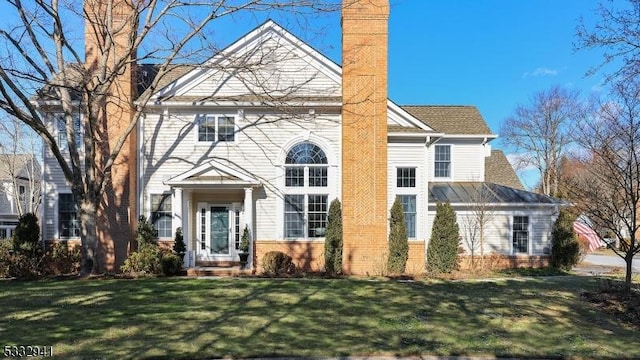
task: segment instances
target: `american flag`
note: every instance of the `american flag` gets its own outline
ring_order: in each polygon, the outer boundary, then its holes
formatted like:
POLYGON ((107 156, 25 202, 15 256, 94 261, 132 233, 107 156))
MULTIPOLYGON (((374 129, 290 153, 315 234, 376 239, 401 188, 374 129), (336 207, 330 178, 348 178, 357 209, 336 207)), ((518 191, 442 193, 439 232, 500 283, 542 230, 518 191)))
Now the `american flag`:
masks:
POLYGON ((573 225, 574 231, 578 236, 584 239, 588 242, 589 246, 589 251, 592 252, 603 245, 602 241, 595 232, 594 230, 584 223, 579 221, 575 221, 573 225))

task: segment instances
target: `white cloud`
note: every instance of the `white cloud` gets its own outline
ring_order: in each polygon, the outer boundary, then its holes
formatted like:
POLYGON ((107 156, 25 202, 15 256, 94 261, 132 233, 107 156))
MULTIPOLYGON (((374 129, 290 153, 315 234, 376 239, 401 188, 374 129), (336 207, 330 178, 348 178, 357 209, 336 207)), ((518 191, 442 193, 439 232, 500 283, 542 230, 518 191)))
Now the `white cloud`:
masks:
POLYGON ((559 71, 557 70, 544 67, 538 67, 532 72, 526 72, 523 74, 523 78, 531 77, 550 76, 554 76, 558 75, 559 71))

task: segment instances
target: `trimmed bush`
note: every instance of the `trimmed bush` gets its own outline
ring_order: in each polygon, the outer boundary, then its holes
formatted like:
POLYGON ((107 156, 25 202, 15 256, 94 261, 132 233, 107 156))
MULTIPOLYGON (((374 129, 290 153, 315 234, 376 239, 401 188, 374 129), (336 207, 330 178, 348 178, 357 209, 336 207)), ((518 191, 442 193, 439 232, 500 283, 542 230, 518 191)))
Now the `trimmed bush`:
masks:
POLYGON ((265 274, 271 276, 280 275, 284 275, 292 272, 296 269, 292 262, 292 258, 284 253, 277 251, 270 251, 265 254, 262 259, 262 264, 265 274))
POLYGON ((342 227, 342 221, 341 204, 338 199, 334 199, 331 203, 329 208, 325 241, 325 271, 330 275, 342 273, 342 251, 343 243, 342 236, 343 232, 342 227))
POLYGON ((427 271, 432 274, 449 273, 456 268, 460 242, 459 229, 456 218, 456 214, 449 203, 437 203, 436 215, 433 224, 432 232, 427 251, 427 271))
POLYGON ((392 274, 401 274, 405 272, 406 265, 408 257, 408 241, 404 213, 399 197, 397 197, 392 206, 390 213, 389 253, 388 257, 387 268, 388 272, 392 274))
POLYGON ((10 266, 12 259, 13 245, 12 241, 6 240, 0 240, 0 278, 4 278, 11 277, 10 272, 10 266))
POLYGON ((76 246, 70 249, 66 243, 53 243, 45 254, 44 263, 44 272, 49 275, 57 275, 78 273, 80 269, 81 257, 81 252, 80 247, 76 246))
POLYGON ((184 243, 184 239, 182 229, 181 227, 177 227, 176 231, 173 248, 174 253, 179 257, 181 261, 184 261, 184 257, 186 253, 186 244, 184 243))
POLYGON ((250 241, 250 232, 248 226, 245 225, 239 246, 239 251, 242 253, 249 253, 250 241))
POLYGON ((160 263, 162 274, 166 276, 172 276, 179 275, 182 271, 182 260, 179 255, 173 254, 167 254, 161 257, 160 263))
POLYGON ((153 226, 153 224, 148 221, 144 215, 140 216, 137 226, 136 237, 137 246, 140 246, 144 244, 157 244, 157 230, 153 226))
POLYGON ((575 220, 575 216, 568 210, 570 209, 562 208, 552 230, 552 242, 550 263, 553 267, 564 270, 569 270, 580 261, 580 246, 573 228, 573 224, 575 220))
POLYGON ((37 256, 42 254, 42 246, 40 242, 40 229, 36 215, 32 213, 27 213, 19 217, 18 224, 13 233, 12 242, 13 240, 13 250, 19 253, 29 256, 37 256))
POLYGON ((157 232, 150 222, 148 222, 145 216, 140 216, 138 223, 136 236, 137 250, 132 252, 121 267, 121 271, 125 272, 134 273, 161 274, 162 269, 161 264, 161 260, 165 253, 171 253, 171 250, 164 250, 160 249, 157 243, 157 232))

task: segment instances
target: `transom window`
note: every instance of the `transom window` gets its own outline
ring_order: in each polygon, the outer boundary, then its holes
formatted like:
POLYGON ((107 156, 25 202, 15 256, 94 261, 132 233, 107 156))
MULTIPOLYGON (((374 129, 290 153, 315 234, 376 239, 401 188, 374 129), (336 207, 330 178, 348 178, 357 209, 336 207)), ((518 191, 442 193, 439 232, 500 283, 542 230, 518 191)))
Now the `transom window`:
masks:
POLYGON ((80 224, 75 198, 72 194, 66 193, 68 194, 59 194, 58 203, 58 215, 59 237, 62 238, 71 238, 80 237, 80 224))
POLYGON ((399 195, 398 197, 402 205, 405 219, 405 224, 408 238, 416 238, 416 212, 417 214, 416 205, 416 195, 399 195))
POLYGON ((197 121, 198 129, 198 142, 230 142, 235 140, 235 118, 232 116, 206 115, 198 115, 197 121))
POLYGON ((320 147, 310 142, 301 142, 292 147, 287 154, 285 161, 285 189, 287 193, 284 197, 284 234, 286 238, 316 238, 325 236, 327 222, 328 200, 327 190, 328 184, 328 161, 325 153, 320 147))
POLYGON ((157 236, 160 238, 172 238, 172 224, 171 201, 171 194, 166 194, 151 194, 151 221, 157 232, 157 236))
POLYGON ((416 168, 397 168, 397 187, 411 187, 411 188, 415 187, 416 179, 416 168))
POLYGON ((451 177, 451 145, 435 145, 435 152, 434 173, 435 178, 447 178, 451 177))
MULTIPOLYGON (((64 115, 60 114, 56 116, 58 131, 58 145, 61 151, 68 151, 68 145, 66 127, 66 123, 64 115)), ((82 142, 81 127, 81 123, 79 114, 74 114, 72 118, 74 122, 73 126, 74 130, 74 134, 77 150, 81 147, 82 142)))
POLYGON ((529 217, 527 216, 513 216, 513 245, 514 253, 528 253, 528 239, 529 217))

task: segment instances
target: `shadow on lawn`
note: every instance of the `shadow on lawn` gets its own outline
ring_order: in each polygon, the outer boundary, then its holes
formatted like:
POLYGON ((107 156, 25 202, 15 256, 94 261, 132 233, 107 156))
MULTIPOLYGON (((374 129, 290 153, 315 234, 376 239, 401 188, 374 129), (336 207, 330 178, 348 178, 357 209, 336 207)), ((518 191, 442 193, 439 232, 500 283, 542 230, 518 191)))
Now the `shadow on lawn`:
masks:
POLYGON ((501 356, 611 358, 640 357, 640 350, 632 344, 638 333, 623 327, 613 318, 599 313, 578 298, 582 287, 595 287, 594 280, 567 276, 566 278, 443 283, 305 279, 300 280, 254 279, 198 280, 159 279, 9 283, 1 284, 0 307, 7 310, 0 318, 0 337, 8 344, 54 345, 54 350, 63 358, 190 358, 280 356, 336 356, 382 354, 391 355, 462 355, 479 354, 501 356))

